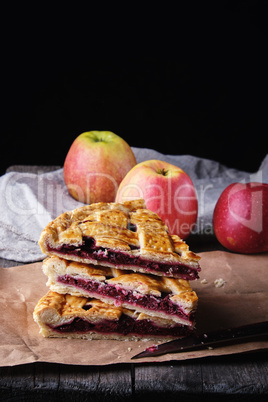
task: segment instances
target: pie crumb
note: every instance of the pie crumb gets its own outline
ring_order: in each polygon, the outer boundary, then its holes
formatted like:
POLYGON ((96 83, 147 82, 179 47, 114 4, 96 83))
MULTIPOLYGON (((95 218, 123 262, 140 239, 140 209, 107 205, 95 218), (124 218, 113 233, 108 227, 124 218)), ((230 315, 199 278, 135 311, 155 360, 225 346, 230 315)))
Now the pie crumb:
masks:
POLYGON ((217 279, 214 281, 214 283, 215 287, 218 288, 223 287, 225 285, 226 281, 225 281, 221 278, 217 279))
POLYGON ((131 347, 128 347, 128 348, 129 353, 132 349, 131 347))
POLYGON ((205 279, 203 279, 202 281, 201 279, 201 284, 207 284, 209 282, 205 279))

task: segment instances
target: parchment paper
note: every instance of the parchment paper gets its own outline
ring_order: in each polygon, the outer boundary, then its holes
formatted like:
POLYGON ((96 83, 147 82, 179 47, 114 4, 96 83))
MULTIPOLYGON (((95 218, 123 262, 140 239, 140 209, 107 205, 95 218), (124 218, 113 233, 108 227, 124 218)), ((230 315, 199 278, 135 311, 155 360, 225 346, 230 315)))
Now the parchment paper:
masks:
MULTIPOLYGON (((108 340, 104 341, 98 340, 94 341, 80 340, 43 338, 39 333, 39 328, 32 318, 34 308, 39 299, 48 291, 46 284, 47 279, 41 269, 41 262, 28 265, 5 269, 0 268, 0 290, 1 294, 0 303, 1 318, 0 335, 0 366, 10 366, 33 362, 49 362, 80 365, 103 365, 134 362, 131 357, 152 345, 152 341, 129 342, 108 340)), ((200 332, 236 326, 268 320, 268 254, 252 255, 241 255, 220 251, 200 253, 202 271, 199 280, 192 282, 192 287, 198 293, 199 301, 197 316, 197 327, 200 332), (224 286, 217 288, 213 282, 220 278, 225 282, 224 286), (205 278, 208 284, 201 284, 205 278)), ((162 356, 137 360, 137 362, 153 361, 157 362, 187 359, 246 352, 268 348, 268 339, 263 339, 256 342, 249 342, 228 346, 191 352, 167 354, 162 356)))

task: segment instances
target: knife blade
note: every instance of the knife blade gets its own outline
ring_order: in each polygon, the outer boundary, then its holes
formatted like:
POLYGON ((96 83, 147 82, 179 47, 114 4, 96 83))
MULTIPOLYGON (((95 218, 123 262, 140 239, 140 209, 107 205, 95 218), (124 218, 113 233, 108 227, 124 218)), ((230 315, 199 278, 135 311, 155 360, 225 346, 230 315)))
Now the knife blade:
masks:
POLYGON ((192 335, 185 338, 173 340, 159 345, 153 345, 147 348, 142 352, 132 357, 131 359, 137 359, 145 357, 159 356, 168 353, 177 353, 191 350, 195 350, 217 345, 226 344, 234 342, 251 340, 251 338, 268 335, 268 321, 262 322, 231 328, 196 335, 192 335))

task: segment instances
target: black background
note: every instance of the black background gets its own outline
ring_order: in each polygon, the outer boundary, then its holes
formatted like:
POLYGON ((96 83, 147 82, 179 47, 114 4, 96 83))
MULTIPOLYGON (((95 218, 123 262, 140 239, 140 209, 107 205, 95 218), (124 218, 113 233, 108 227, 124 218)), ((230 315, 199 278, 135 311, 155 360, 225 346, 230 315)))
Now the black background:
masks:
POLYGON ((101 10, 94 12, 90 5, 86 8, 70 6, 57 10, 53 7, 39 5, 37 9, 21 7, 5 9, 3 13, 1 57, 2 73, 2 92, 1 156, 0 166, 2 175, 8 166, 15 164, 62 165, 73 140, 82 132, 93 130, 110 130, 124 138, 131 146, 153 148, 165 154, 190 154, 216 160, 228 166, 251 172, 256 171, 267 152, 267 23, 267 1, 218 1, 217 6, 189 3, 189 10, 175 9, 164 5, 145 11, 143 7, 135 9, 132 3, 117 10, 101 3, 101 10))

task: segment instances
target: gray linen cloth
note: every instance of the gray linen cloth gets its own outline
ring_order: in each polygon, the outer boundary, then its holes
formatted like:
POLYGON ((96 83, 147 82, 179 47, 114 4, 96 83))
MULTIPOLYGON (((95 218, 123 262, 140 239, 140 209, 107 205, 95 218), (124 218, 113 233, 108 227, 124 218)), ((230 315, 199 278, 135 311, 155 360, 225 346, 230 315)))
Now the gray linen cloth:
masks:
MULTIPOLYGON (((40 249, 38 242, 42 229, 51 221, 64 211, 71 210, 83 205, 72 198, 69 194, 63 180, 63 169, 59 169, 52 172, 40 174, 13 172, 7 173, 0 178, 0 258, 3 258, 20 262, 30 262, 42 260, 44 256, 40 249)), ((217 200, 223 190, 230 184, 234 182, 248 182, 253 181, 268 182, 268 153, 257 172, 249 173, 229 168, 217 162, 188 155, 164 155, 154 150, 132 147, 138 163, 150 159, 164 160, 183 169, 191 178, 196 188, 198 199, 198 219, 193 234, 213 234, 212 220, 213 212, 217 200)))

